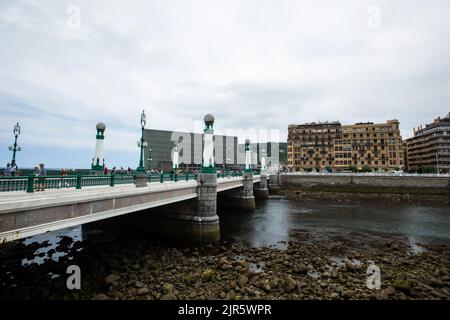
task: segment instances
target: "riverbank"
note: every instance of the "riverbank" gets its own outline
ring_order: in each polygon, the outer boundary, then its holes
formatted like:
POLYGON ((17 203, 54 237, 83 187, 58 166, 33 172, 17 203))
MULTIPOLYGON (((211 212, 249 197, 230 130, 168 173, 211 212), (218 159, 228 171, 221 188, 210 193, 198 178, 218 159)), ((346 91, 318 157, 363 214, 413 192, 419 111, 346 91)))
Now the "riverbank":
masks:
POLYGON ((324 200, 331 201, 338 203, 349 203, 369 201, 383 201, 387 203, 398 203, 403 202, 410 203, 423 204, 437 206, 450 206, 450 196, 446 194, 436 194, 432 192, 429 193, 408 191, 399 192, 398 190, 391 190, 371 188, 361 188, 357 190, 346 188, 317 187, 285 186, 277 192, 277 194, 293 200, 312 201, 324 200))
POLYGON ((373 234, 331 231, 319 234, 313 229, 300 229, 291 234, 293 241, 283 242, 267 247, 239 247, 230 243, 195 247, 172 247, 137 236, 108 236, 101 234, 91 236, 89 240, 73 242, 67 237, 62 237, 56 251, 47 253, 41 265, 33 264, 21 267, 21 261, 24 256, 30 257, 40 245, 36 243, 29 246, 14 243, 3 245, 0 251, 0 279, 1 287, 0 298, 35 299, 217 299, 431 299, 450 299, 450 246, 441 244, 424 244, 411 246, 405 238, 373 234), (66 267, 72 263, 81 267, 82 289, 70 291, 66 287, 66 267), (372 264, 379 266, 381 274, 381 290, 367 288, 367 267, 372 264), (67 252, 58 262, 50 259, 55 252, 67 252))

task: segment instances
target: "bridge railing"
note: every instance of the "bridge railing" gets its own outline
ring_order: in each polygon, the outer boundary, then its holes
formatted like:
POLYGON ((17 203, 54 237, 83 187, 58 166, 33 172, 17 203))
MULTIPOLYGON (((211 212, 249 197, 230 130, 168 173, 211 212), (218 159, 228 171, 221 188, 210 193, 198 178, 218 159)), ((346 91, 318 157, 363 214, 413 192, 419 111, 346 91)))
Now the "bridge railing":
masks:
MULTIPOLYGON (((115 185, 128 184, 134 183, 135 175, 131 174, 90 175, 79 175, 73 176, 60 176, 56 175, 40 176, 31 175, 27 176, 4 176, 0 177, 0 192, 21 191, 31 192, 49 189, 65 189, 69 188, 82 189, 83 187, 104 186, 114 187, 115 185)), ((176 182, 181 181, 197 180, 197 174, 189 172, 180 174, 167 173, 159 174, 148 174, 147 179, 148 183, 162 183, 170 181, 176 182)), ((243 174, 239 172, 224 172, 216 174, 218 178, 235 177, 239 177, 243 174)))

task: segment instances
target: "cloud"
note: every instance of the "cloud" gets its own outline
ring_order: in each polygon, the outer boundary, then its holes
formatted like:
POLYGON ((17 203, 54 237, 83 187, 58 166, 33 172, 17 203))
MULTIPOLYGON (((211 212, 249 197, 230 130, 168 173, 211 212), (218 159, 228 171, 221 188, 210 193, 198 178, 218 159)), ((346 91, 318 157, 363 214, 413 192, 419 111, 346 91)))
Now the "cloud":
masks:
MULTIPOLYGON (((407 3, 396 1, 270 1, 266 0, 250 1, 134 1, 130 2, 81 0, 75 3, 80 9, 80 30, 67 28, 68 11, 71 1, 13 1, 0 4, 1 69, 0 74, 0 144, 5 146, 11 142, 11 127, 19 120, 23 125, 22 143, 54 149, 71 146, 85 150, 83 155, 93 152, 95 124, 99 121, 107 123, 106 149, 124 162, 135 163, 140 111, 145 108, 149 118, 148 127, 162 129, 199 128, 204 114, 211 112, 216 116, 217 131, 261 129, 281 129, 280 139, 286 139, 288 124, 324 120, 338 120, 344 123, 367 121, 382 122, 392 118, 400 119, 403 136, 408 135, 413 127, 448 113, 450 97, 450 43, 450 23, 447 16, 450 6, 449 1, 439 0, 431 3, 415 0, 407 3), (378 6, 381 16, 379 30, 367 28, 368 5, 378 6)), ((4 147, 0 152, 0 159, 4 162, 11 156, 4 147)), ((84 166, 87 161, 80 158, 79 163, 84 166)))

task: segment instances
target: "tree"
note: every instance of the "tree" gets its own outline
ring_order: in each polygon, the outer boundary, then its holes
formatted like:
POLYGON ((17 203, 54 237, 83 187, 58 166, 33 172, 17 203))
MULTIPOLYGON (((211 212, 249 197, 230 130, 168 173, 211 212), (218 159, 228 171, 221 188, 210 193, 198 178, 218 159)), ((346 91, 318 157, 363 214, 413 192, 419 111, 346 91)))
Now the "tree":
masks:
POLYGON ((366 165, 363 166, 361 171, 364 172, 372 172, 372 170, 370 166, 366 165))
POLYGON ((422 170, 422 172, 428 174, 432 173, 436 173, 437 171, 436 167, 432 166, 424 166, 422 170))
POLYGON ((357 167, 353 165, 350 165, 348 169, 352 172, 357 172, 357 167))

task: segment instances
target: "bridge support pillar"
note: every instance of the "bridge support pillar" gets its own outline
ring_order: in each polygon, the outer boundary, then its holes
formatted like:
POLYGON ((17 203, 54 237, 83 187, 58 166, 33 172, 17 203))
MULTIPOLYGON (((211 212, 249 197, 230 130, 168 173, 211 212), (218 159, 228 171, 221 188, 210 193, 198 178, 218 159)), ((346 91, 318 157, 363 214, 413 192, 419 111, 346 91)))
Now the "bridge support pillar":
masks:
POLYGON ((252 211, 256 209, 255 198, 253 194, 253 174, 250 172, 244 172, 243 177, 243 186, 242 188, 230 190, 225 192, 221 192, 219 197, 221 198, 220 204, 221 208, 228 209, 234 209, 248 211, 252 211))
POLYGON ((270 175, 268 186, 269 191, 274 193, 278 192, 281 188, 280 179, 280 175, 278 174, 273 174, 275 175, 270 175))
POLYGON ((254 190, 254 194, 256 198, 261 199, 265 199, 269 198, 269 191, 267 185, 267 176, 265 175, 261 175, 260 178, 260 183, 258 188, 257 186, 254 190))
POLYGON ((214 243, 220 241, 220 231, 219 218, 217 214, 217 177, 216 173, 198 173, 197 198, 176 204, 168 205, 162 217, 164 222, 160 226, 158 231, 162 233, 163 237, 185 242, 196 243, 214 243))
POLYGON ((194 209, 194 214, 187 222, 186 231, 191 234, 187 234, 188 239, 192 239, 196 242, 206 243, 217 242, 220 240, 220 233, 219 218, 217 215, 217 173, 199 173, 198 176, 197 197, 194 209))
POLYGON ((247 210, 251 211, 256 209, 255 198, 253 194, 253 173, 251 172, 244 172, 243 177, 243 187, 240 199, 238 199, 239 206, 244 209, 247 210))

